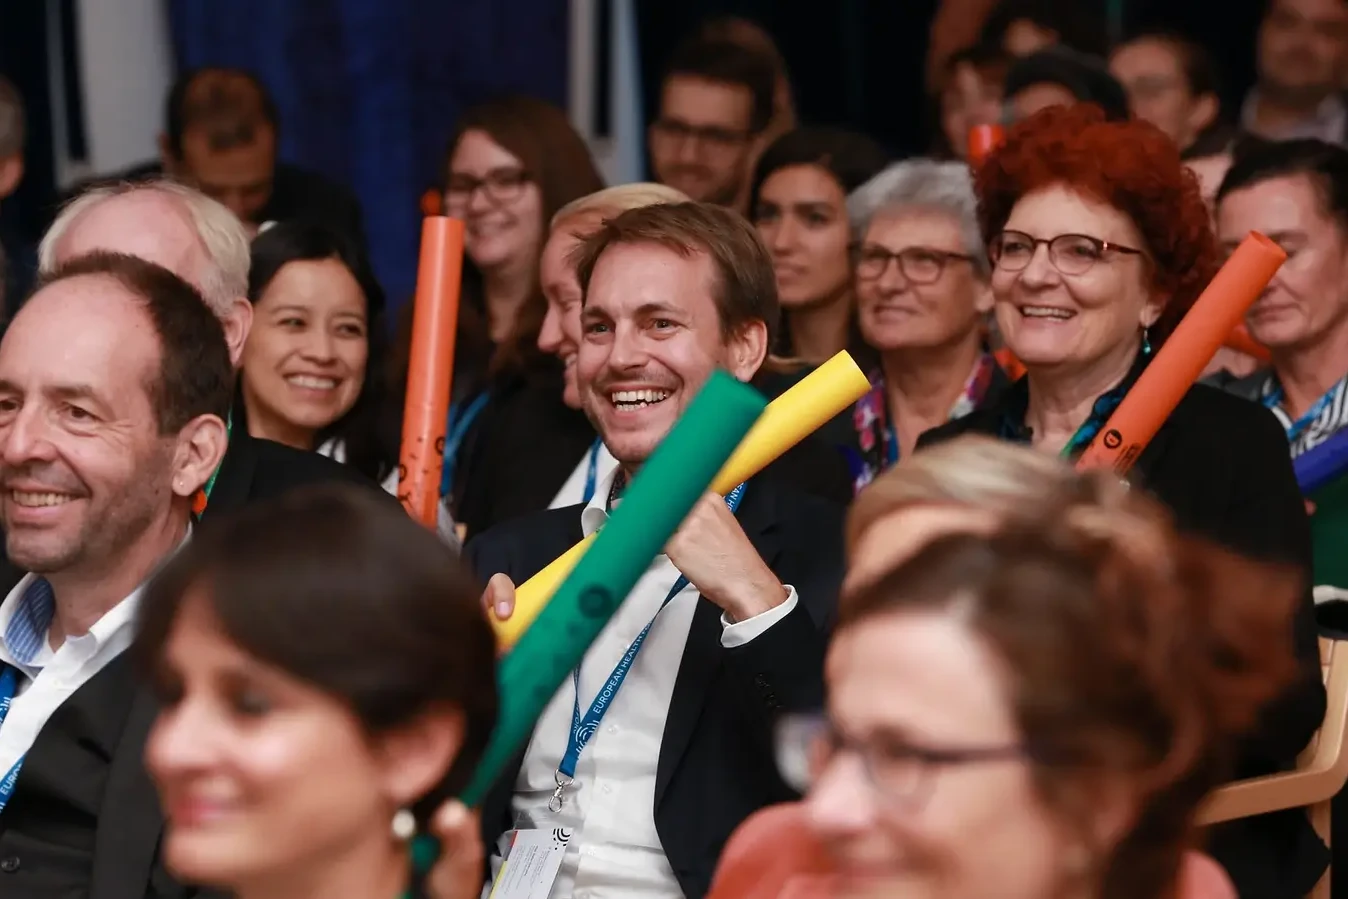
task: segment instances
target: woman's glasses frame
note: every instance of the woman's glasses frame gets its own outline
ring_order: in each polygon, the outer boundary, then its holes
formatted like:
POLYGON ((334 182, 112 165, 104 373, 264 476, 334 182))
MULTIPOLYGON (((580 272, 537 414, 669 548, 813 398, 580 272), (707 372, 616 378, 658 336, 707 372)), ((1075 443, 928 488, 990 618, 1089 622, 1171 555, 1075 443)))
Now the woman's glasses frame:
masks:
POLYGON ((973 262, 973 256, 922 246, 910 246, 896 251, 877 244, 862 242, 851 245, 855 278, 861 281, 872 281, 880 279, 889 269, 891 262, 896 263, 905 279, 915 285, 931 285, 941 280, 950 262, 973 262))
POLYGON ((909 811, 920 810, 930 796, 936 775, 945 768, 1010 761, 1027 761, 1032 757, 1029 748, 1019 743, 990 746, 962 747, 939 747, 889 740, 886 745, 855 740, 843 735, 824 715, 787 716, 778 727, 777 742, 778 767, 787 783, 802 793, 807 792, 823 773, 845 756, 853 756, 860 765, 867 784, 889 803, 909 811))
POLYGON ((481 190, 485 198, 495 207, 500 208, 512 204, 522 196, 526 187, 533 179, 527 170, 518 166, 505 166, 490 170, 482 177, 464 173, 451 173, 443 195, 443 205, 445 213, 453 215, 467 210, 475 193, 481 190))
POLYGON ((1051 238, 1037 238, 1018 230, 1002 230, 989 243, 989 257, 994 267, 1007 272, 1019 272, 1025 270, 1036 256, 1040 245, 1046 246, 1050 263, 1063 275, 1072 276, 1084 275, 1109 254, 1146 256, 1142 250, 1087 235, 1072 233, 1059 234, 1051 238), (1008 252, 1008 243, 1013 248, 1008 252))

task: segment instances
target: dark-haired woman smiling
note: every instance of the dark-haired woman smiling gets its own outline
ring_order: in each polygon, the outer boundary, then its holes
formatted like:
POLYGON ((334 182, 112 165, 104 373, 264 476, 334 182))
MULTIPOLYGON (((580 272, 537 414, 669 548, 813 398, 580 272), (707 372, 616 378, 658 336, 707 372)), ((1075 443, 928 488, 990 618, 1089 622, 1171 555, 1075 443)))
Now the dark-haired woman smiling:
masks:
POLYGON ((481 591, 445 545, 393 505, 352 487, 296 490, 278 501, 249 508, 198 535, 166 567, 145 592, 135 653, 161 697, 161 711, 149 737, 145 758, 166 812, 165 864, 182 881, 225 889, 240 899, 387 899, 422 895, 407 844, 444 800, 462 789, 487 742, 496 713, 495 642, 480 605, 481 591))
POLYGON ((849 248, 851 237, 847 208, 847 195, 875 175, 888 163, 886 153, 868 137, 836 129, 802 128, 790 132, 773 142, 759 159, 751 192, 751 207, 755 225, 772 256, 784 321, 779 345, 772 349, 777 355, 794 357, 818 365, 845 348, 865 358, 869 355, 857 329, 849 248))
POLYGON ((362 251, 341 234, 322 225, 298 222, 274 225, 252 241, 248 296, 254 307, 254 323, 243 353, 235 424, 245 423, 251 435, 338 457, 376 481, 386 479, 397 463, 380 436, 377 419, 383 399, 381 359, 384 353, 383 294, 362 251))

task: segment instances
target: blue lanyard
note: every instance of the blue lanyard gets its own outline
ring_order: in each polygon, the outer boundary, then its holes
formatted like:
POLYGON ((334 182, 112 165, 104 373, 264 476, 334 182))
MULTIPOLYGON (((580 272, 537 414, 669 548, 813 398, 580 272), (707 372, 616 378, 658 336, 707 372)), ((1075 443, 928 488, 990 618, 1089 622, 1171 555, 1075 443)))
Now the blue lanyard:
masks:
POLYGON ((446 437, 444 444, 442 478, 440 493, 443 498, 452 494, 454 473, 458 450, 476 417, 480 414, 489 397, 488 392, 484 390, 480 393, 460 412, 460 404, 452 404, 448 412, 446 437))
MULTIPOLYGON (((16 694, 19 682, 19 672, 11 665, 0 663, 3 669, 0 673, 0 727, 4 723, 16 694)), ((11 767, 0 782, 0 812, 6 806, 13 792, 24 759, 22 755, 11 767)))
MULTIPOLYGON (((607 710, 613 703, 650 630, 659 614, 690 582, 681 574, 664 599, 656 614, 637 636, 619 661, 583 718, 579 706, 580 679, 578 667, 572 671, 575 693, 573 713, 568 745, 555 776, 556 787, 548 807, 555 814, 561 810, 564 790, 574 782, 575 772, 581 753, 596 732, 607 710)), ((742 482, 724 498, 732 514, 738 510, 746 485, 742 482)))
MULTIPOLYGON (((1337 384, 1317 400, 1307 412, 1287 426, 1286 430, 1289 442, 1294 442, 1302 435, 1305 430, 1317 421, 1336 394, 1339 385, 1337 384)), ((1281 386, 1275 386, 1273 390, 1261 399, 1263 404, 1267 409, 1275 409, 1281 406, 1285 398, 1285 394, 1281 386)))
POLYGON ((594 495, 597 484, 597 459, 602 442, 600 438, 596 437, 591 446, 588 456, 588 467, 582 503, 588 504, 594 495))

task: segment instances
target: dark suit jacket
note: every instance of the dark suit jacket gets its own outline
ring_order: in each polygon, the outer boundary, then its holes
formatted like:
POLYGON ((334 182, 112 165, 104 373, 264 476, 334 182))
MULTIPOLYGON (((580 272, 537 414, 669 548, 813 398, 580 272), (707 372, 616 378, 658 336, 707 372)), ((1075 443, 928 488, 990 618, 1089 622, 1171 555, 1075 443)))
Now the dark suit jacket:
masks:
MULTIPOLYGON (((1307 573, 1307 589, 1295 617, 1292 638, 1302 677, 1265 711, 1261 723, 1243 743, 1235 777, 1244 778, 1288 770, 1324 720, 1325 697, 1320 670, 1314 606, 1310 588, 1311 530, 1290 461, 1285 433, 1273 415, 1264 408, 1206 385, 1193 386, 1138 460, 1130 477, 1170 508, 1180 529, 1209 538, 1247 556, 1295 564, 1307 573)), ((1326 866, 1328 854, 1300 809, 1235 822, 1212 831, 1210 850, 1232 876, 1243 899, 1302 896, 1310 890, 1326 866)), ((1023 423, 1028 386, 1023 378, 997 404, 923 435, 918 445, 927 445, 968 432, 1002 436, 1005 419, 1023 423)))
MULTIPOLYGON (((211 894, 176 883, 163 869, 157 854, 164 823, 155 791, 143 764, 145 741, 157 710, 153 696, 141 685, 126 653, 114 660, 67 699, 42 728, 21 769, 11 801, 0 818, 0 895, 8 899, 55 899, 87 893, 88 899, 203 899, 211 894)), ((233 436, 200 526, 204 527, 248 503, 269 499, 305 484, 346 480, 384 492, 352 468, 323 457, 236 432, 233 436)), ((24 573, 12 567, 2 585, 7 593, 24 573)))
MULTIPOLYGON (((823 705, 823 661, 843 569, 841 508, 756 478, 748 487, 738 513, 739 521, 761 556, 783 582, 797 588, 798 607, 769 630, 744 646, 726 650, 721 644, 720 608, 700 598, 674 686, 657 764, 654 818, 664 851, 687 898, 698 899, 706 894, 719 855, 734 828, 757 809, 795 796, 775 771, 773 721, 779 711, 817 709, 823 705)), ((480 578, 504 571, 519 584, 581 539, 580 505, 526 516, 485 534, 465 549, 480 578)), ((511 798, 523 756, 523 749, 488 796, 482 808, 483 834, 490 851, 499 835, 512 828, 511 798)))

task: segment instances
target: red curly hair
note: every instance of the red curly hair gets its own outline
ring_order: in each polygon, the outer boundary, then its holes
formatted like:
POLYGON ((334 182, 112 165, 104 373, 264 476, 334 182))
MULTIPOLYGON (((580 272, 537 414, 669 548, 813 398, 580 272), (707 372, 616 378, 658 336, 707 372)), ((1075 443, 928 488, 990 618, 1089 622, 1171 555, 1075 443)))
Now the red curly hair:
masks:
POLYGON ((1219 267, 1218 248, 1196 177, 1181 163, 1179 147, 1154 125, 1140 120, 1108 122, 1103 111, 1092 103, 1047 108, 1008 129, 1005 142, 976 172, 980 225, 988 238, 1002 231, 1016 203, 1028 193, 1058 183, 1115 208, 1129 216, 1141 234, 1151 261, 1152 287, 1168 297, 1163 312, 1151 330, 1151 342, 1159 346, 1175 328, 1219 267))

